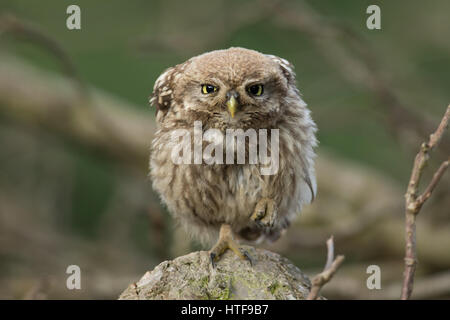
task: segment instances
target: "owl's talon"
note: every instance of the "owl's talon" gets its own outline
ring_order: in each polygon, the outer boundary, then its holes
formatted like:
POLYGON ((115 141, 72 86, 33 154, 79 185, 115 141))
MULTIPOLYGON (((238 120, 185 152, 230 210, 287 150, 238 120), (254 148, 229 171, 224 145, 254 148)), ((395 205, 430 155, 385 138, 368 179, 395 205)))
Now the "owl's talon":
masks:
POLYGON ((243 255, 245 256, 246 260, 248 260, 250 264, 250 266, 253 266, 253 261, 251 257, 248 253, 247 251, 243 250, 243 255))
POLYGON ((216 266, 215 260, 216 256, 216 254, 212 252, 210 254, 210 261, 213 268, 217 267, 216 266))
POLYGON ((253 213, 250 218, 254 221, 257 226, 262 229, 270 229, 274 227, 275 221, 277 217, 277 210, 276 205, 273 199, 263 198, 257 204, 253 213))
POLYGON ((259 220, 256 220, 255 223, 256 225, 259 229, 264 231, 265 232, 271 231, 270 230, 270 226, 266 225, 259 220))
POLYGON ((233 238, 231 227, 225 223, 221 227, 218 241, 210 251, 209 254, 212 265, 214 269, 216 266, 216 262, 220 257, 227 249, 231 249, 238 257, 244 260, 248 260, 251 266, 254 264, 249 254, 239 246, 239 245, 233 238))

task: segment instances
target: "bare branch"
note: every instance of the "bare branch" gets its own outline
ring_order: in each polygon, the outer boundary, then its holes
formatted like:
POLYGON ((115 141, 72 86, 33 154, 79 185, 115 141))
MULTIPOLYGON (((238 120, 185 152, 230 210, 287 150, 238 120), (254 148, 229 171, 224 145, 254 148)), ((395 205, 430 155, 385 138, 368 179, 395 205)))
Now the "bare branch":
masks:
POLYGON ((309 294, 306 300, 316 300, 322 287, 331 280, 334 275, 338 269, 345 259, 343 255, 338 256, 334 260, 334 248, 333 235, 327 241, 327 261, 325 266, 324 271, 315 276, 312 280, 312 286, 309 294))
POLYGON ((441 178, 450 164, 450 160, 446 160, 448 161, 444 161, 434 175, 430 183, 424 192, 417 198, 417 202, 422 206, 428 199, 439 182, 441 178))
POLYGON ((447 168, 449 164, 448 160, 443 163, 433 177, 430 183, 422 195, 418 197, 418 188, 423 171, 429 160, 429 153, 437 146, 448 126, 450 115, 450 106, 449 104, 440 124, 434 133, 430 135, 429 141, 422 144, 419 152, 416 156, 410 179, 405 197, 405 204, 406 208, 405 213, 405 232, 406 230, 405 238, 406 242, 405 255, 405 267, 401 298, 405 300, 410 298, 413 289, 414 277, 417 261, 416 236, 416 217, 424 203, 431 195, 434 189, 447 168))
POLYGON ((334 256, 334 237, 332 236, 327 240, 326 245, 327 243, 327 261, 324 270, 325 271, 330 268, 333 262, 334 256))

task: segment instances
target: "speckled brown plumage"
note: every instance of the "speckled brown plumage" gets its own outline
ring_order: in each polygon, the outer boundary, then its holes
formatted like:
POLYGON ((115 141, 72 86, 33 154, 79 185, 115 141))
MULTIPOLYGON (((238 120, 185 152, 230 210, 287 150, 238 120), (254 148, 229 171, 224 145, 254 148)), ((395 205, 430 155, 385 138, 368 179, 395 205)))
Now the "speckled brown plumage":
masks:
POLYGON ((166 70, 156 81, 150 103, 157 108, 156 117, 159 127, 152 145, 150 173, 154 188, 175 218, 184 226, 189 233, 202 239, 208 239, 215 235, 222 224, 230 225, 233 233, 242 239, 252 241, 277 239, 301 210, 303 205, 311 202, 316 191, 314 163, 316 140, 315 135, 316 127, 297 87, 292 65, 284 59, 241 48, 232 48, 205 53, 166 70), (175 142, 171 135, 171 130, 182 128, 193 131, 194 121, 202 121, 203 129, 216 128, 224 132, 227 128, 258 129, 279 129, 279 171, 274 175, 261 175, 259 164, 174 164, 170 157, 175 142), (258 204, 264 204, 263 199, 269 199, 277 213, 271 224, 256 223, 252 217, 258 204), (231 90, 239 93, 239 108, 233 119, 225 107, 226 95, 231 90), (256 98, 249 95, 245 89, 252 83, 264 84, 264 94, 256 98), (200 92, 201 84, 210 83, 220 88, 212 95, 205 95, 200 92))

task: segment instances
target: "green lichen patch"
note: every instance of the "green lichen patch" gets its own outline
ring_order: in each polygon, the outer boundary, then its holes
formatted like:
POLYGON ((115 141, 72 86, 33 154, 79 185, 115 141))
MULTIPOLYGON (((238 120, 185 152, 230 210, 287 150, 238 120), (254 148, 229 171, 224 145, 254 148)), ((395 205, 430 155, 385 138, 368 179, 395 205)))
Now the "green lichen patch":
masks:
POLYGON ((299 269, 286 259, 281 257, 277 254, 261 249, 245 246, 245 250, 249 252, 255 262, 252 267, 247 261, 239 259, 233 252, 227 251, 218 262, 214 269, 211 265, 208 253, 204 251, 192 253, 174 260, 165 262, 143 277, 137 284, 137 288, 129 288, 121 295, 120 299, 212 299, 219 300, 242 299, 303 299, 308 295, 310 282, 299 269))

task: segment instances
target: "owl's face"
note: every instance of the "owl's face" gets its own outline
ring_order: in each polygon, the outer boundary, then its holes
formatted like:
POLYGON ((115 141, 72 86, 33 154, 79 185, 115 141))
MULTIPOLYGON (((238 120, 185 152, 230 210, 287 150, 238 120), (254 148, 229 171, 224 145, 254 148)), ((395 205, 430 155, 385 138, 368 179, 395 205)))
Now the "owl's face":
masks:
MULTIPOLYGON (((292 84, 289 80, 292 72, 287 61, 251 50, 239 48, 230 48, 232 49, 215 51, 195 57, 182 64, 168 70, 171 74, 166 75, 160 82, 159 88, 166 82, 170 82, 170 108, 179 120, 183 120, 190 124, 196 121, 202 121, 204 128, 208 127, 221 129, 230 128, 251 128, 255 129, 269 127, 278 117, 283 108, 283 102, 292 84)), ((165 101, 161 100, 163 108, 165 101)))

